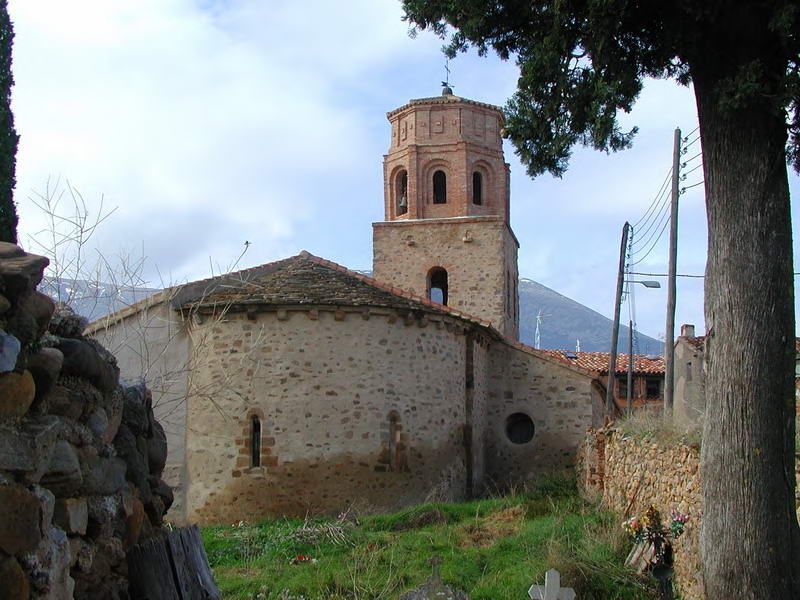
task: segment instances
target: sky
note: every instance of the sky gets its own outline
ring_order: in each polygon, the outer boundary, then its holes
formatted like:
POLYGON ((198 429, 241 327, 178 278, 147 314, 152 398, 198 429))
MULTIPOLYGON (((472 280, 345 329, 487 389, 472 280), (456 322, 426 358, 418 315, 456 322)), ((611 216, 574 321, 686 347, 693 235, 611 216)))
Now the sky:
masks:
MULTIPOLYGON (((272 0, 9 0, 9 11, 15 28, 13 109, 20 138, 16 191, 22 244, 32 252, 51 246, 47 213, 39 208, 43 197, 60 198, 57 215, 73 217, 72 192, 79 194, 91 221, 107 214, 83 249, 86 271, 100 260, 118 272, 133 269, 150 288, 179 283, 276 260, 305 250, 354 269, 371 269, 371 223, 383 219, 382 159, 389 147, 390 127, 385 114, 414 98, 438 95, 445 72, 440 40, 426 31, 411 39, 398 0, 272 0)), ((507 141, 504 154, 511 167, 511 226, 520 241, 519 276, 535 280, 610 317, 613 309, 621 230, 625 220, 635 223, 645 216, 671 165, 674 128, 688 134, 698 126, 692 90, 670 81, 649 79, 632 112, 621 117, 623 127, 640 127, 632 149, 612 155, 576 147, 568 171, 561 180, 546 174, 531 181, 507 141)), ((514 91, 518 72, 514 63, 468 53, 449 63, 454 94, 501 106, 514 91)), ((680 199, 678 273, 703 275, 706 250, 706 219, 702 187, 691 187, 680 199)), ((659 291, 634 285, 637 329, 657 338, 665 332, 666 284, 659 291)), ((693 323, 703 332, 703 279, 679 278, 676 323, 693 323)), ((645 243, 655 228, 634 228, 639 273, 666 273, 667 234, 651 248, 645 243)), ((688 174, 683 187, 702 181, 702 168, 688 174)), ((792 195, 800 193, 798 176, 789 174, 792 195)), ((700 143, 695 143, 684 158, 695 156, 700 143)), ((629 302, 623 309, 623 321, 631 314, 629 302)))

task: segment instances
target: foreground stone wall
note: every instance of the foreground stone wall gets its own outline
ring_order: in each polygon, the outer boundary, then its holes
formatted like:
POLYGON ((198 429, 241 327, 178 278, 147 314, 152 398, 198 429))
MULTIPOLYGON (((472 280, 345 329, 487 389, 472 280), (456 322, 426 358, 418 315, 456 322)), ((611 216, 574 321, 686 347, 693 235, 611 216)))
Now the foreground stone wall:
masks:
POLYGON ((226 522, 258 515, 338 512, 357 502, 384 509, 421 502, 430 496, 452 499, 463 498, 467 489, 464 445, 465 403, 465 332, 459 321, 448 317, 403 317, 388 309, 305 309, 260 312, 249 319, 245 313, 229 313, 221 320, 211 316, 195 326, 192 335, 209 341, 201 347, 194 345, 198 367, 189 388, 187 456, 188 519, 203 522, 226 522), (260 465, 254 466, 250 427, 254 416, 258 419, 261 434, 260 465))
POLYGON ((164 513, 173 499, 170 489, 160 478, 166 456, 165 434, 153 417, 149 393, 143 386, 121 387, 115 358, 98 343, 81 335, 87 323, 64 306, 55 306, 51 299, 35 291, 48 260, 24 253, 18 246, 0 242, 0 508, 0 597, 13 600, 128 599, 125 548, 158 533, 164 513))
POLYGON ((684 600, 701 600, 705 597, 703 591, 702 568, 699 552, 699 533, 702 520, 702 495, 699 465, 699 447, 682 444, 671 445, 627 437, 612 426, 589 431, 579 450, 578 471, 579 488, 589 497, 601 498, 604 504, 621 515, 622 519, 641 514, 652 504, 656 505, 663 518, 667 519, 673 509, 689 514, 691 518, 682 536, 673 542, 674 557, 675 587, 684 600))

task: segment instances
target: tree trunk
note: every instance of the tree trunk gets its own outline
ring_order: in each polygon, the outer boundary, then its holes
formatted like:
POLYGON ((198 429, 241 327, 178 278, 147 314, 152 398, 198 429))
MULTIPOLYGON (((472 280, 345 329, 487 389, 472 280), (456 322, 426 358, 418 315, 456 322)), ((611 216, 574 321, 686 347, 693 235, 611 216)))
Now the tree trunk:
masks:
MULTIPOLYGON (((795 355, 792 245, 789 193, 785 154, 786 116, 761 97, 733 109, 720 102, 726 77, 752 58, 738 55, 745 51, 763 51, 765 46, 749 49, 750 38, 737 40, 736 26, 730 38, 710 40, 701 59, 691 63, 703 148, 709 239, 705 293, 707 377, 706 404, 701 462, 703 489, 701 547, 707 600, 753 599, 759 600, 800 599, 800 537, 795 510, 795 392, 794 379, 795 355)), ((770 94, 769 86, 760 88, 759 93, 770 94)))

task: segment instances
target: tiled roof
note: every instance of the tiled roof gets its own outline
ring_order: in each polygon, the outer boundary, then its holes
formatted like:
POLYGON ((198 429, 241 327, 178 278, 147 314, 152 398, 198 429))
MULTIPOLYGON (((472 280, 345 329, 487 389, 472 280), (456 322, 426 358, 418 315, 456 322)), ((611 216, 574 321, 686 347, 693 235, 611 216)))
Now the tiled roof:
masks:
POLYGON ((250 269, 189 284, 179 289, 172 301, 174 307, 225 305, 232 306, 261 305, 276 305, 280 306, 303 305, 383 307, 403 310, 445 314, 463 319, 491 329, 491 323, 392 286, 388 285, 332 262, 312 255, 307 252, 302 252, 296 256, 250 269))
MULTIPOLYGON (((599 374, 607 374, 610 360, 610 353, 598 352, 575 352, 559 350, 537 350, 537 352, 545 354, 551 357, 586 370, 595 372, 599 374)), ((663 375, 665 368, 663 355, 634 355, 634 372, 640 374, 663 375)), ((617 354, 616 374, 627 373, 628 354, 617 354)))

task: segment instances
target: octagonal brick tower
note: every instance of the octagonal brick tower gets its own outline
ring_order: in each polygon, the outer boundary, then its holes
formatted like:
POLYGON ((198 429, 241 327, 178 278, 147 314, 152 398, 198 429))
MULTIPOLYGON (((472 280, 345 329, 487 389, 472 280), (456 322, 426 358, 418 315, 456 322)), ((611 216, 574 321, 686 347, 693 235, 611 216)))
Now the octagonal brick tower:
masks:
POLYGON ((502 111, 495 106, 454 96, 448 87, 441 96, 414 100, 387 114, 391 127, 391 146, 384 158, 384 196, 385 220, 373 224, 373 269, 375 278, 486 320, 507 337, 517 339, 519 327, 517 252, 519 244, 509 224, 509 167, 504 158, 500 133, 503 121, 502 111))

